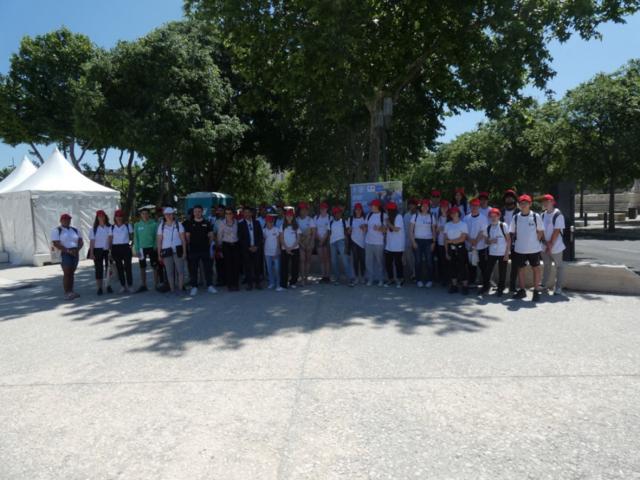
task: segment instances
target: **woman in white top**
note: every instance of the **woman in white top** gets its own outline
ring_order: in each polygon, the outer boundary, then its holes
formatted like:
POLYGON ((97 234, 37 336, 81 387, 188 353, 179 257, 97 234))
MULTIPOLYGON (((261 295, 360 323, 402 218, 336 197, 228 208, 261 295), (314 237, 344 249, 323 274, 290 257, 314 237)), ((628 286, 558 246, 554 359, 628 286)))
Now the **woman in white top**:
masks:
POLYGON ((108 244, 110 248, 112 257, 115 263, 121 287, 120 293, 125 293, 129 292, 133 284, 132 267, 132 251, 131 247, 134 233, 133 227, 124 221, 124 212, 119 209, 114 213, 114 224, 111 225, 108 244))
POLYGON ((377 282, 379 286, 384 286, 384 252, 386 215, 381 210, 381 201, 375 198, 370 204, 371 210, 366 217, 365 226, 365 256, 367 276, 368 280, 367 285, 370 286, 377 282))
POLYGON ((309 214, 309 205, 304 202, 300 202, 299 207, 299 215, 296 220, 300 229, 300 270, 301 284, 305 285, 308 280, 308 277, 311 271, 311 264, 316 228, 314 220, 309 214))
POLYGON ((350 244, 354 276, 358 282, 364 284, 365 282, 365 242, 366 222, 363 213, 363 208, 361 203, 356 203, 354 206, 354 211, 353 215, 349 220, 350 238, 351 246, 350 244))
POLYGON ((295 213, 292 208, 285 210, 284 220, 280 230, 281 262, 281 287, 295 289, 297 284, 299 267, 300 262, 299 255, 299 243, 300 229, 295 218, 295 213))
POLYGON ((320 261, 321 275, 321 283, 330 283, 330 271, 331 267, 329 235, 329 225, 331 218, 328 213, 329 206, 325 201, 319 204, 319 214, 314 218, 315 228, 315 232, 317 243, 317 253, 320 261))
POLYGON ((436 228, 431 209, 431 204, 429 199, 422 199, 419 211, 411 218, 410 225, 410 237, 411 245, 414 251, 416 280, 419 288, 425 286, 430 289, 432 285, 433 269, 433 253, 435 249, 434 237, 436 228))
POLYGON ((450 204, 448 200, 442 199, 440 202, 440 209, 438 214, 435 218, 437 241, 437 260, 438 278, 442 285, 445 286, 449 284, 449 268, 448 261, 446 257, 445 239, 444 230, 446 224, 448 220, 448 215, 450 204))
POLYGON ((508 225, 500 220, 501 212, 498 208, 492 208, 489 212, 490 223, 487 229, 486 235, 488 247, 488 264, 487 268, 489 279, 497 262, 498 265, 499 277, 497 289, 495 295, 501 297, 505 288, 506 272, 511 246, 511 238, 508 225))
POLYGON ((74 290, 74 277, 79 259, 79 251, 83 246, 83 240, 80 234, 76 228, 71 226, 71 221, 72 217, 69 214, 65 213, 60 216, 60 225, 52 230, 51 235, 51 240, 54 248, 61 252, 61 265, 63 272, 63 287, 66 300, 72 300, 80 296, 74 290))
POLYGON ((171 291, 180 295, 183 293, 184 280, 184 269, 187 252, 185 231, 183 225, 175 219, 175 210, 171 207, 166 207, 163 211, 164 217, 159 223, 157 234, 157 245, 158 255, 160 263, 164 265, 169 285, 171 291), (177 289, 176 286, 176 276, 177 278, 177 289))
POLYGON ((397 205, 393 202, 389 202, 386 207, 388 214, 386 225, 385 261, 388 281, 384 285, 389 286, 393 284, 395 279, 396 288, 400 288, 404 282, 402 258, 405 247, 405 241, 404 220, 398 213, 397 205), (394 274, 394 265, 395 267, 395 277, 394 274))
POLYGON ((468 255, 465 242, 469 233, 467 223, 461 220, 461 212, 458 206, 453 206, 449 211, 450 221, 446 223, 444 230, 446 253, 446 257, 450 266, 450 271, 451 285, 449 289, 450 294, 458 292, 459 283, 462 283, 462 294, 468 294, 468 284, 467 277, 468 271, 467 267, 468 261, 468 255))
MULTIPOLYGON (((89 235, 90 245, 88 255, 88 259, 93 259, 94 263, 95 276, 97 285, 97 295, 103 295, 103 282, 108 271, 109 259, 109 236, 111 232, 111 226, 107 215, 104 210, 98 210, 94 220, 93 227, 89 229, 89 235)), ((109 284, 106 289, 109 293, 113 292, 109 284)))
POLYGON ((265 218, 265 227, 263 228, 264 246, 264 251, 267 274, 268 282, 268 289, 276 289, 276 291, 282 291, 280 284, 280 230, 274 224, 276 220, 276 215, 271 214, 267 214, 265 218))

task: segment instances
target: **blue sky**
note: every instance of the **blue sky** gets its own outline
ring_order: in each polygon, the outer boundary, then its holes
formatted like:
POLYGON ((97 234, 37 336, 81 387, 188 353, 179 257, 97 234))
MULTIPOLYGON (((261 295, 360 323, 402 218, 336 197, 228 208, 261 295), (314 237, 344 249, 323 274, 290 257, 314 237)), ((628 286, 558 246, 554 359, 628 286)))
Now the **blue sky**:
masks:
MULTIPOLYGON (((182 0, 111 0, 107 1, 67 0, 0 0, 0 72, 7 73, 10 55, 18 50, 20 39, 25 35, 35 35, 47 32, 64 25, 74 31, 86 34, 99 46, 110 48, 119 40, 132 40, 169 21, 182 18, 182 0)), ((613 71, 632 58, 640 57, 640 14, 636 14, 624 25, 608 24, 600 27, 605 39, 586 42, 574 37, 565 44, 553 43, 550 47, 554 58, 553 67, 558 73, 549 85, 559 97, 567 90, 588 79, 596 73, 613 71)), ((484 117, 481 112, 466 112, 458 116, 447 119, 446 124, 447 129, 441 140, 445 141, 474 128, 484 117)), ((12 161, 19 162, 29 149, 25 146, 13 147, 0 143, 0 167, 10 165, 12 161)), ((542 99, 542 93, 528 88, 527 93, 542 99)), ((41 147, 41 154, 48 155, 52 148, 41 147)))

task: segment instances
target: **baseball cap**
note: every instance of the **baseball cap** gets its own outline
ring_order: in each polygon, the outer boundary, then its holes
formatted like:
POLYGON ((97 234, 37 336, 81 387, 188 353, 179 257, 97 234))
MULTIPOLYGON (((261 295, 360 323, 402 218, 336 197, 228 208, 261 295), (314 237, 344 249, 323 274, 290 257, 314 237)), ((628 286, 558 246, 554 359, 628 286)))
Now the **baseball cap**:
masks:
POLYGON ((342 212, 342 208, 339 206, 334 206, 332 210, 332 213, 335 214, 341 212, 342 212))
POLYGON ((102 216, 106 217, 106 214, 104 210, 99 210, 96 212, 96 216, 102 216))
POLYGON ((441 199, 443 200, 440 200, 440 206, 447 206, 447 208, 450 204, 451 203, 447 200, 445 199, 441 199))
POLYGON ((441 192, 439 190, 435 189, 431 191, 431 197, 439 197, 441 196, 441 192))
POLYGON ((124 217, 124 213, 123 210, 119 209, 117 209, 114 213, 114 217, 124 217))
POLYGON ((454 206, 450 208, 449 211, 450 214, 456 213, 460 214, 460 209, 456 206, 454 206))
POLYGON ((545 201, 550 201, 555 202, 555 198, 550 194, 546 194, 542 196, 542 200, 545 201))
POLYGON ((355 203, 354 207, 354 211, 356 209, 361 209, 362 211, 363 207, 362 204, 358 202, 359 203, 355 203))
POLYGON ((328 209, 329 207, 328 203, 326 202, 321 202, 319 206, 319 208, 324 209, 328 209))
POLYGON ((165 207, 163 210, 163 214, 174 214, 175 212, 175 210, 171 207, 165 207))
POLYGON ((489 214, 490 216, 495 215, 499 217, 501 216, 501 211, 497 208, 492 208, 489 212, 489 214))
POLYGON ((525 202, 532 203, 532 200, 530 196, 525 194, 522 194, 518 199, 519 202, 525 202))
POLYGON ((63 221, 61 220, 65 219, 71 220, 71 215, 67 213, 63 213, 60 217, 60 221, 63 221))
POLYGON ((479 198, 474 198, 468 203, 472 206, 478 206, 480 205, 480 201, 479 198))
POLYGON ((386 206, 387 210, 397 210, 397 206, 395 202, 388 202, 386 206))
POLYGON ((375 199, 371 201, 370 205, 373 206, 381 207, 381 201, 379 199, 375 199))
POLYGON ((489 197, 489 193, 485 191, 481 191, 483 192, 479 192, 478 198, 484 198, 488 199, 489 197))

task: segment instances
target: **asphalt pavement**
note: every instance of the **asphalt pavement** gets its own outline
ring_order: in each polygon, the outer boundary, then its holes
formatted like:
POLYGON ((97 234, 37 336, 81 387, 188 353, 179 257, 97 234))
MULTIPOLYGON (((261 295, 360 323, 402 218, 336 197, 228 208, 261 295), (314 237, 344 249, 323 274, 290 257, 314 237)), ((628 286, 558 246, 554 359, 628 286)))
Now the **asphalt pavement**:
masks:
POLYGON ((640 298, 570 293, 566 298, 546 297, 542 303, 449 295, 440 289, 314 286, 285 292, 257 291, 180 298, 159 294, 95 297, 91 268, 84 263, 77 280, 82 297, 73 303, 61 301, 59 267, 4 269, 0 275, 0 419, 0 479, 172 479, 350 479, 640 479, 640 298), (31 288, 10 289, 13 281, 32 283, 31 288))
POLYGON ((625 265, 636 272, 640 273, 640 240, 609 240, 586 239, 578 238, 575 245, 576 249, 576 259, 594 261, 602 263, 625 265))

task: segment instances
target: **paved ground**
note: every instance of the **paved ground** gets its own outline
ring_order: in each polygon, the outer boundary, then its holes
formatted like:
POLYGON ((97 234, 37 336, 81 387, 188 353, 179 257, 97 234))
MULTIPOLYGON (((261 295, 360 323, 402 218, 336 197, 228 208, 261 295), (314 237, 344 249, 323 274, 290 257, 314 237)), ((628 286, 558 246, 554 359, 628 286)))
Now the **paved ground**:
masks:
POLYGON ((576 241, 576 260, 593 260, 604 263, 625 265, 640 274, 640 240, 606 240, 586 239, 578 238, 576 241))
MULTIPOLYGON (((58 279, 40 281, 37 288, 0 292, 0 479, 261 479, 531 479, 640 478, 640 298, 571 293, 567 301, 551 299, 541 304, 486 301, 413 288, 391 289, 320 286, 289 292, 248 292, 180 299, 154 294, 108 297, 98 303, 89 282, 90 270, 84 267, 80 275, 82 299, 74 304, 59 302, 58 279)), ((59 273, 57 267, 2 270, 1 279, 26 279, 59 273)))

